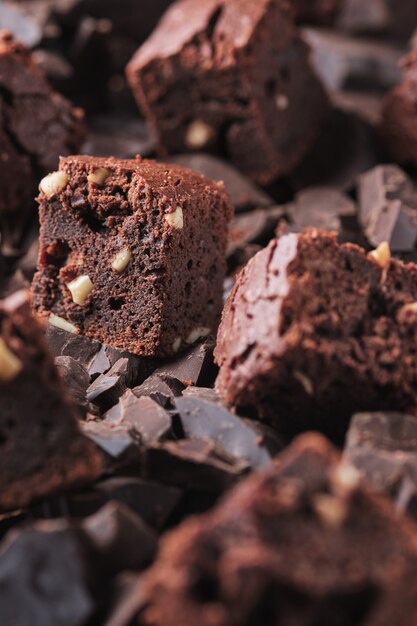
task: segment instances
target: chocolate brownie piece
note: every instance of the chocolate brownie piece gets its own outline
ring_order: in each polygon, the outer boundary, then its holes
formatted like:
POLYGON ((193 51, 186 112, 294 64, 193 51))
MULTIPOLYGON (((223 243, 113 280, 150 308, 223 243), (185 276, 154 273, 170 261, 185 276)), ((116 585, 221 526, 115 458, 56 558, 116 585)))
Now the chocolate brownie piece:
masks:
POLYGON ((417 537, 415 524, 398 517, 389 502, 366 492, 357 482, 357 474, 353 469, 340 463, 337 454, 326 441, 317 435, 311 434, 302 437, 281 455, 270 469, 247 479, 224 499, 212 512, 188 521, 163 539, 158 559, 146 576, 144 592, 149 606, 143 622, 155 626, 193 626, 197 623, 203 626, 282 626, 286 625, 367 626, 411 626, 417 619, 416 584, 412 582, 417 572, 417 537))
POLYGON ((222 305, 222 286, 225 270, 225 253, 228 223, 231 217, 232 209, 223 186, 179 166, 170 166, 140 159, 124 160, 74 156, 61 159, 60 170, 49 175, 40 184, 41 243, 38 270, 33 283, 34 308, 44 317, 57 316, 76 332, 136 354, 150 356, 169 356, 190 345, 216 328, 222 305))
POLYGON ((21 211, 32 208, 36 185, 41 176, 56 166, 59 154, 67 154, 78 149, 84 137, 84 129, 82 113, 79 109, 73 109, 69 102, 53 91, 36 67, 27 49, 21 44, 13 40, 11 35, 3 31, 0 35, 0 214, 21 211))
POLYGON ((338 245, 335 234, 313 229, 301 234, 289 234, 273 241, 250 262, 239 276, 224 311, 215 354, 220 370, 216 385, 223 400, 254 416, 274 423, 278 430, 288 435, 304 430, 317 429, 338 440, 342 438, 352 413, 363 410, 391 409, 417 411, 416 366, 414 355, 417 348, 417 266, 390 259, 390 248, 384 243, 367 257, 363 249, 353 244, 338 245))
POLYGON ((404 79, 386 95, 383 102, 382 117, 379 127, 379 131, 384 147, 392 159, 401 164, 410 164, 417 167, 417 50, 404 57, 402 64, 404 79))
POLYGON ((301 160, 314 141, 327 108, 326 96, 320 83, 311 70, 308 59, 308 49, 300 37, 287 4, 281 0, 179 0, 169 9, 148 41, 141 47, 128 65, 127 75, 139 105, 157 135, 161 154, 202 149, 224 152, 235 165, 254 180, 265 184, 292 170, 301 160))
POLYGON ((92 481, 101 472, 101 459, 94 447, 79 431, 76 418, 76 410, 67 396, 53 363, 52 357, 47 353, 43 338, 43 330, 31 313, 26 292, 18 292, 0 303, 0 444, 1 448, 0 471, 0 509, 11 509, 25 506, 32 500, 46 495, 58 489, 67 488, 75 484, 92 481))

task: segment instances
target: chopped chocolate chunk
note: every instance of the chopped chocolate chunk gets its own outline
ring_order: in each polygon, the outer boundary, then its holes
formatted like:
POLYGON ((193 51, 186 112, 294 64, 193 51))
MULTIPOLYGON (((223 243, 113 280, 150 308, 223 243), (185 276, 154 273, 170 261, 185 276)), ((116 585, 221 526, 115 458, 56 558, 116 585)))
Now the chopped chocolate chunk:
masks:
POLYGON ((417 348, 417 319, 413 303, 417 302, 417 266, 390 259, 390 249, 385 243, 367 257, 363 249, 352 244, 338 245, 335 235, 313 229, 302 234, 290 234, 273 241, 250 262, 238 278, 224 311, 215 354, 220 370, 216 385, 224 401, 238 408, 239 412, 273 423, 279 432, 290 436, 303 430, 319 430, 338 441, 343 438, 350 416, 355 412, 369 410, 414 410, 417 398, 414 382, 416 374, 414 352, 417 348))
POLYGON ((327 111, 327 101, 324 90, 309 66, 309 53, 295 26, 289 5, 276 0, 259 0, 255 3, 242 0, 177 0, 166 13, 149 39, 137 52, 127 67, 127 76, 139 106, 156 133, 161 155, 186 151, 222 151, 244 173, 261 184, 267 184, 295 168, 314 141, 327 111))
POLYGON ((154 141, 148 130, 144 121, 133 117, 95 116, 92 121, 89 127, 89 135, 87 140, 83 145, 82 149, 84 154, 102 157, 106 157, 110 154, 118 158, 125 159, 134 158, 138 153, 144 157, 152 156, 154 152, 154 141))
POLYGON ((402 65, 404 73, 404 79, 385 96, 383 103, 382 118, 379 127, 379 131, 384 147, 392 159, 401 164, 412 164, 415 168, 417 164, 417 141, 416 118, 417 88, 417 51, 414 51, 403 59, 402 65))
POLYGON ((244 480, 211 512, 187 521, 162 540, 158 558, 146 575, 143 592, 148 606, 143 619, 143 624, 157 626, 194 626, 198 623, 202 626, 243 626, 267 624, 325 624, 329 626, 375 625, 390 626, 394 623, 409 626, 417 619, 416 587, 414 582, 417 571, 417 554, 414 524, 398 516, 389 502, 368 493, 358 484, 356 473, 339 462, 337 453, 318 435, 310 434, 301 438, 288 449, 270 469, 244 480))
POLYGON ((184 487, 203 491, 219 493, 232 484, 248 470, 248 463, 242 460, 237 461, 230 455, 226 453, 222 447, 210 441, 197 438, 183 440, 163 442, 146 449, 145 472, 147 477, 152 480, 159 480, 184 487))
POLYGON ((417 6, 414 0, 403 0, 399 2, 396 0, 368 0, 366 3, 361 0, 344 0, 337 21, 338 27, 349 32, 361 34, 366 33, 379 34, 383 34, 396 39, 407 41, 417 25, 417 6))
POLYGON ((164 408, 150 397, 138 397, 128 389, 125 394, 120 398, 120 422, 128 427, 131 437, 141 446, 148 446, 156 443, 166 438, 171 429, 172 425, 171 417, 164 408))
POLYGON ((26 292, 19 292, 0 302, 0 397, 2 406, 0 429, 1 460, 0 465, 0 509, 9 509, 23 507, 33 500, 80 483, 88 483, 98 476, 102 467, 101 457, 91 443, 79 432, 75 407, 70 400, 55 368, 52 357, 47 353, 44 343, 42 329, 32 316, 26 292))
POLYGON ((221 401, 215 389, 191 386, 184 389, 182 396, 196 398, 210 402, 217 402, 221 404, 221 401))
MULTIPOLYGON (((216 372, 213 362, 213 357, 214 341, 210 338, 193 347, 188 352, 174 360, 172 360, 157 368, 154 373, 154 377, 159 377, 175 379, 185 386, 195 385, 208 386, 214 383, 216 372)), ((181 395, 178 392, 174 395, 181 395)))
POLYGON ((303 191, 296 195, 294 203, 286 206, 286 211, 292 224, 301 229, 310 226, 331 231, 340 231, 343 218, 355 215, 356 209, 354 202, 345 194, 337 190, 330 187, 314 187, 303 191))
POLYGON ((176 487, 137 478, 121 476, 100 481, 96 484, 95 489, 108 500, 114 500, 122 502, 136 513, 151 527, 159 530, 164 528, 173 512, 179 504, 182 497, 182 491, 176 487))
POLYGON ((254 184, 237 169, 227 161, 215 156, 204 153, 193 153, 189 154, 183 154, 170 157, 169 161, 191 169, 204 175, 216 182, 222 181, 230 195, 230 199, 237 213, 252 209, 271 206, 274 202, 270 196, 254 184))
POLYGON ((350 38, 334 32, 308 28, 303 31, 306 39, 312 49, 312 63, 317 73, 329 90, 354 89, 383 90, 393 87, 400 78, 399 62, 403 53, 401 48, 389 45, 385 42, 350 38))
POLYGON ((344 453, 345 460, 355 467, 368 486, 391 497, 395 502, 397 507, 410 513, 413 517, 417 517, 417 420, 415 416, 392 412, 359 413, 353 416, 347 435, 344 453))
POLYGON ((115 424, 112 420, 102 419, 104 420, 96 421, 91 420, 81 423, 83 432, 97 447, 104 456, 107 462, 105 465, 111 468, 117 468, 138 465, 140 461, 139 453, 137 445, 133 440, 129 433, 127 426, 115 424))
POLYGON ((254 469, 269 465, 273 456, 282 449, 282 444, 273 431, 263 430, 262 426, 248 420, 243 419, 231 413, 218 402, 212 402, 195 396, 178 398, 175 403, 186 437, 205 439, 213 442, 225 450, 229 456, 238 462, 242 461, 254 469))
POLYGON ((70 103, 52 90, 31 60, 29 52, 22 44, 15 42, 9 33, 3 31, 0 35, 0 214, 28 211, 33 212, 33 198, 39 177, 55 165, 59 154, 67 154, 78 149, 84 136, 84 130, 81 111, 71 107, 70 103))
POLYGON ((99 376, 87 389, 87 401, 93 403, 99 407, 102 412, 117 403, 118 398, 123 394, 126 389, 128 381, 128 360, 124 358, 118 360, 108 372, 99 376))
POLYGON ((87 387, 89 386, 89 376, 87 371, 84 366, 73 358, 68 356, 55 357, 55 364, 62 380, 67 390, 69 395, 74 401, 80 411, 81 416, 85 416, 88 404, 86 396, 87 387))
POLYGON ((408 176, 398 167, 394 165, 380 165, 360 177, 358 183, 359 209, 359 220, 369 241, 375 247, 385 241, 389 243, 391 249, 395 252, 405 252, 413 250, 417 241, 417 191, 408 176))
POLYGON ((113 574, 127 569, 131 571, 144 569, 153 559, 156 553, 157 541, 156 534, 128 507, 118 502, 110 502, 93 515, 84 520, 82 524, 82 530, 89 542, 100 559, 113 574))
POLYGON ((269 208, 252 210, 236 216, 232 219, 229 231, 229 242, 227 252, 229 259, 248 244, 263 244, 268 242, 273 236, 275 228, 280 220, 285 216, 282 207, 274 206, 269 208))
POLYGON ((142 356, 171 356, 196 342, 216 328, 222 303, 221 287, 225 270, 224 252, 226 245, 228 223, 232 210, 224 189, 198 174, 174 165, 169 166, 139 159, 123 161, 88 157, 68 157, 60 161, 60 170, 42 180, 40 186, 41 246, 37 273, 33 285, 34 306, 40 315, 48 317, 52 314, 69 322, 83 335, 142 356))
POLYGON ((63 520, 41 523, 16 532, 10 533, 3 543, 0 558, 0 616, 2 625, 10 625, 53 626, 57 624, 61 626, 84 626, 95 611, 96 604, 90 581, 89 560, 78 534, 63 520))
MULTIPOLYGON (((49 323, 46 328, 45 337, 48 348, 55 357, 64 356, 70 356, 82 364, 89 370, 90 364, 101 348, 101 344, 85 337, 68 331, 49 323)), ((52 322, 60 324, 62 319, 56 320, 52 317, 52 322)))
POLYGON ((161 375, 154 373, 140 385, 133 389, 133 393, 138 397, 150 397, 163 407, 170 407, 175 397, 179 396, 184 388, 184 385, 177 379, 161 373, 161 375))

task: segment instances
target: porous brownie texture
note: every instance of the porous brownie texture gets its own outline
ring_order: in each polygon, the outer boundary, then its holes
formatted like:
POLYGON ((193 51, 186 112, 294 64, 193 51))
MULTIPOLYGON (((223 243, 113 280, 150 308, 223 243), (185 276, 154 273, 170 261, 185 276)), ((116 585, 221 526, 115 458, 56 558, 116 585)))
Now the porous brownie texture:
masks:
POLYGON ((397 86, 387 93, 383 101, 382 114, 378 129, 383 145, 390 157, 400 164, 410 164, 417 167, 417 52, 413 51, 402 60, 402 66, 404 73, 404 78, 397 86))
POLYGON ((220 370, 216 385, 222 399, 254 417, 267 420, 288 436, 304 430, 319 430, 338 441, 342 439, 352 413, 363 410, 396 409, 416 413, 417 387, 417 266, 390 259, 389 247, 384 244, 368 256, 362 248, 352 244, 339 245, 335 234, 313 229, 300 234, 289 234, 273 241, 250 261, 240 275, 225 307, 219 331, 215 354, 220 370))
POLYGON ((72 107, 68 101, 53 91, 35 65, 28 50, 5 31, 0 31, 0 214, 33 209, 35 205, 33 201, 37 184, 41 176, 50 170, 56 168, 59 155, 74 152, 80 147, 85 135, 85 131, 82 111, 72 107))
POLYGON ((314 141, 327 109, 327 100, 322 87, 309 65, 309 51, 295 26, 292 12, 287 3, 282 0, 179 0, 167 12, 150 38, 137 52, 128 65, 127 76, 139 106, 156 134, 161 154, 194 150, 217 151, 223 153, 246 174, 260 183, 267 183, 291 171, 301 160, 314 141))
POLYGON ((102 459, 94 445, 82 435, 79 430, 74 406, 67 396, 56 369, 44 343, 43 329, 32 315, 27 292, 21 291, 0 302, 0 510, 14 509, 28 505, 31 501, 49 494, 57 490, 92 482, 102 471, 102 459))
POLYGON ((39 198, 41 228, 38 270, 33 283, 33 302, 37 313, 56 322, 56 317, 70 323, 73 331, 138 355, 151 356, 170 356, 216 330, 221 312, 228 225, 233 210, 222 184, 214 184, 206 178, 182 167, 143 160, 122 160, 72 156, 60 160, 60 171, 41 181, 39 198))
POLYGON ((282 454, 266 472, 253 475, 227 495, 211 513, 190 520, 163 538, 158 559, 145 578, 144 594, 149 606, 144 620, 145 624, 156 626, 262 626, 312 625, 341 626, 412 626, 417 620, 416 582, 417 560, 416 525, 398 516, 389 502, 366 492, 359 484, 354 470, 340 463, 336 451, 320 435, 310 434, 303 436, 282 454))

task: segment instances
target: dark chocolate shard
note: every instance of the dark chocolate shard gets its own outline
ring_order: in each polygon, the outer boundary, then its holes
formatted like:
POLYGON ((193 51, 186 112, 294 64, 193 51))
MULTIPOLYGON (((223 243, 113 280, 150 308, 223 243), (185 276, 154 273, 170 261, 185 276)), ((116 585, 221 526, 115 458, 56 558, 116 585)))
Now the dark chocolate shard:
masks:
POLYGON ((214 181, 223 181, 230 196, 231 201, 237 212, 260 207, 267 207, 274 204, 274 200, 254 184, 234 167, 229 163, 219 158, 203 153, 196 153, 192 154, 182 154, 169 158, 170 161, 189 168, 206 176, 214 181))
POLYGON ((245 461, 236 461, 219 446, 207 440, 194 438, 184 440, 163 442, 147 449, 145 461, 145 471, 148 478, 210 493, 219 493, 232 484, 250 468, 245 461))
POLYGON ((206 439, 221 447, 238 463, 248 464, 252 469, 260 468, 270 464, 273 456, 279 452, 284 446, 271 429, 261 427, 255 422, 243 419, 233 414, 219 403, 211 402, 196 396, 177 398, 176 405, 186 437, 206 439))
POLYGON ((375 247, 386 240, 394 252, 408 252, 414 249, 417 241, 417 191, 409 177, 397 165, 380 165, 362 175, 358 181, 359 213, 359 220, 366 236, 371 244, 375 247))
POLYGON ((128 366, 129 362, 127 358, 120 358, 110 369, 107 373, 99 376, 87 389, 87 400, 97 405, 103 412, 118 402, 118 398, 122 395, 127 388, 130 374, 128 366))
POLYGON ((62 356, 70 356, 88 368, 92 360, 99 351, 101 347, 100 343, 91 340, 83 336, 75 334, 48 324, 45 332, 46 341, 50 350, 55 357, 62 356))
MULTIPOLYGON (((154 375, 165 378, 175 379, 185 386, 195 385, 208 386, 213 384, 217 371, 214 365, 213 356, 214 340, 210 338, 194 346, 187 352, 175 360, 171 360, 162 365, 155 370, 154 375)), ((175 396, 180 395, 175 392, 175 396)))
POLYGON ((266 244, 273 236, 274 230, 278 223, 284 216, 284 211, 282 207, 276 206, 272 207, 252 210, 235 216, 232 220, 229 231, 228 257, 233 256, 241 248, 248 244, 266 244))
POLYGON ((344 193, 336 189, 329 187, 314 187, 305 190, 296 195, 295 201, 286 207, 287 213, 292 224, 301 229, 311 226, 328 230, 340 231, 341 227, 341 222, 343 218, 355 215, 356 211, 355 203, 344 193))
POLYGON ((180 395, 184 388, 184 384, 177 379, 167 375, 162 371, 159 376, 156 372, 153 374, 140 385, 133 389, 133 393, 138 397, 150 397, 163 407, 168 407, 172 406, 173 400, 180 395))
POLYGON ((127 428, 130 435, 135 442, 141 446, 146 446, 154 444, 166 438, 172 427, 171 415, 158 403, 151 398, 144 396, 139 398, 128 389, 125 394, 120 399, 120 423, 127 428))
POLYGON ((108 461, 111 465, 122 466, 134 465, 139 463, 139 456, 137 446, 130 435, 127 428, 113 423, 106 420, 92 421, 81 422, 83 433, 108 457, 108 461))
POLYGON ((157 536, 140 517, 125 505, 118 502, 110 502, 95 514, 85 519, 82 524, 82 530, 89 542, 101 561, 112 574, 125 570, 138 571, 149 565, 155 556, 157 545, 157 536))
POLYGON ((86 392, 89 385, 89 376, 86 368, 72 357, 68 356, 55 357, 55 364, 67 390, 69 395, 71 396, 80 411, 81 416, 85 416, 88 404, 86 397, 86 392))
POLYGON ((395 500, 399 508, 417 517, 417 420, 415 416, 394 412, 375 412, 373 413, 360 413, 353 416, 347 435, 344 453, 345 460, 357 469, 368 486, 389 496, 395 500))

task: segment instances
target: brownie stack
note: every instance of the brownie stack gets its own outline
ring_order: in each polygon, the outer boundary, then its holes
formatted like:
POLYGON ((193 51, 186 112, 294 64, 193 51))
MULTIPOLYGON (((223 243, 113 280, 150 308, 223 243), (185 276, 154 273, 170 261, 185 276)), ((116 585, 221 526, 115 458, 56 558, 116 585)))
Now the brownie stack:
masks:
POLYGON ((417 64, 415 0, 257 0, 57 0, 3 0, 0 11, 0 626, 417 626, 417 64))

